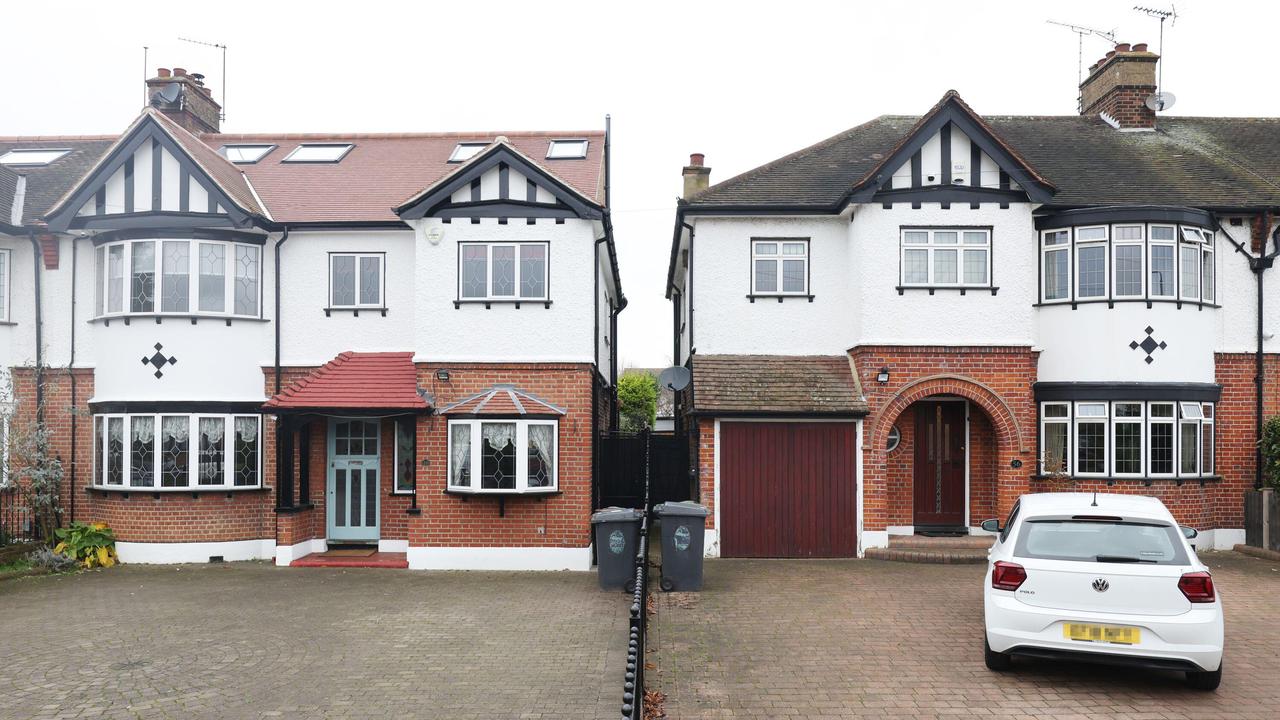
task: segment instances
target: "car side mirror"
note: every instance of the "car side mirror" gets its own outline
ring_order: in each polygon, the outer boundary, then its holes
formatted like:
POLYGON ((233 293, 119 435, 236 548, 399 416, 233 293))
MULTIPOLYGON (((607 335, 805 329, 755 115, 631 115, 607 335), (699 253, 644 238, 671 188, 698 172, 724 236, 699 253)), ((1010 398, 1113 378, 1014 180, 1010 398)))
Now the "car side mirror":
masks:
POLYGON ((999 519, 987 519, 982 522, 980 526, 982 530, 992 533, 999 533, 1002 529, 999 524, 999 519))
POLYGON ((1185 538, 1189 540, 1194 539, 1198 536, 1198 532, 1195 528, 1183 526, 1180 528, 1182 533, 1185 538))

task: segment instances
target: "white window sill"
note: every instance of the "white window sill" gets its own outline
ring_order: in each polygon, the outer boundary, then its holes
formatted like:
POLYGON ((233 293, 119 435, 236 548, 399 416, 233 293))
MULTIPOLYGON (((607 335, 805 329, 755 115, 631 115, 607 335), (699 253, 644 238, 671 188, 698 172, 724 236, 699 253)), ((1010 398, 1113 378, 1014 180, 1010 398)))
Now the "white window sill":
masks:
POLYGON ((233 322, 255 322, 264 323, 269 321, 259 316, 230 315, 207 313, 129 313, 97 316, 86 321, 91 324, 100 323, 104 326, 108 326, 114 321, 119 321, 126 325, 130 325, 132 321, 140 321, 154 319, 155 324, 161 324, 166 319, 176 321, 186 320, 194 325, 201 321, 223 321, 229 326, 233 322))
POLYGON ((485 309, 491 309, 493 305, 514 305, 515 309, 520 309, 522 304, 528 304, 533 305, 540 304, 549 309, 552 303, 551 299, 523 298, 459 298, 454 301, 455 309, 460 309, 462 305, 484 305, 485 309))
POLYGON ((107 485, 92 485, 84 488, 86 493, 98 492, 109 493, 138 494, 153 494, 157 496, 164 494, 190 494, 195 495, 217 493, 255 492, 269 491, 273 488, 260 485, 254 486, 207 486, 185 487, 138 487, 107 485))
POLYGON ((384 306, 330 306, 323 309, 326 317, 330 317, 332 313, 343 313, 348 312, 352 313, 354 317, 358 317, 362 311, 369 313, 379 313, 383 318, 387 314, 388 308, 384 306))
POLYGON ((961 295, 965 295, 969 292, 982 293, 988 292, 993 296, 997 295, 1000 288, 998 286, 982 285, 967 286, 957 285, 900 285, 895 287, 899 295, 903 295, 907 291, 927 291, 930 295, 934 295, 937 291, 952 292, 957 292, 961 295))
POLYGON ((540 496, 560 494, 560 490, 556 488, 541 488, 521 490, 513 489, 477 489, 450 487, 445 490, 444 494, 464 496, 540 496))
POLYGON ((813 302, 815 296, 811 294, 799 293, 756 293, 746 295, 746 297, 751 303, 755 303, 757 299, 762 300, 775 299, 780 303, 787 299, 804 299, 811 303, 813 302))

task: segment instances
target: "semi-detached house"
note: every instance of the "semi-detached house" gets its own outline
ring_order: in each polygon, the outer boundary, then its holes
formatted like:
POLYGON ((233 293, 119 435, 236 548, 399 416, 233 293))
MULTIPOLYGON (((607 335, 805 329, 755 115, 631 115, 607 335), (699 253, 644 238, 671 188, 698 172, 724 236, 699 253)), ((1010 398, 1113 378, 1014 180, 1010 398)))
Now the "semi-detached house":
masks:
POLYGON ((1080 90, 1079 116, 982 116, 951 91, 922 116, 883 116, 714 186, 700 154, 684 169, 685 197, 677 209, 666 292, 673 305, 675 358, 692 369, 692 384, 680 395, 677 416, 697 451, 693 469, 701 499, 713 508, 707 552, 728 556, 851 556, 913 533, 978 533, 982 519, 1007 515, 1021 493, 1069 488, 1155 495, 1182 521, 1205 532, 1200 543, 1223 548, 1243 541, 1242 494, 1259 479, 1255 445, 1261 417, 1277 413, 1279 289, 1262 281, 1277 249, 1275 212, 1280 206, 1280 118, 1158 117, 1144 102, 1156 89, 1156 56, 1143 45, 1120 44, 1092 67, 1080 90))
POLYGON ((589 568, 595 433, 613 421, 617 313, 624 307, 608 210, 608 135, 600 131, 412 134, 236 135, 219 132, 219 107, 198 75, 164 69, 147 82, 150 105, 118 136, 0 138, 0 358, 9 392, 4 428, 19 434, 40 415, 52 432, 52 451, 64 465, 63 521, 107 521, 125 562, 180 562, 268 558, 284 565, 336 543, 367 543, 412 568, 589 568))

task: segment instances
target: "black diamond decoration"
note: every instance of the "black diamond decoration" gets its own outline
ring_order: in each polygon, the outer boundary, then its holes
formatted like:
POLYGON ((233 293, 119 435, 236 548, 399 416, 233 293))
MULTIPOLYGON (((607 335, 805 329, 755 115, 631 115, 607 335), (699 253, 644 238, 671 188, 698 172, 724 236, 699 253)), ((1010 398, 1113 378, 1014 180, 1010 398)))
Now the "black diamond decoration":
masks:
POLYGON ((1147 354, 1143 361, 1147 364, 1153 363, 1154 359, 1152 355, 1157 349, 1162 350, 1167 349, 1167 344, 1163 341, 1156 341, 1152 336, 1154 329, 1148 325, 1145 329, 1146 337, 1141 341, 1132 341, 1128 344, 1131 349, 1142 349, 1147 354))
POLYGON ((162 343, 156 343, 154 346, 156 352, 150 356, 143 356, 140 362, 144 365, 153 365, 156 369, 153 375, 159 380, 163 375, 162 368, 168 365, 176 364, 177 360, 176 356, 167 356, 162 352, 163 348, 162 343))

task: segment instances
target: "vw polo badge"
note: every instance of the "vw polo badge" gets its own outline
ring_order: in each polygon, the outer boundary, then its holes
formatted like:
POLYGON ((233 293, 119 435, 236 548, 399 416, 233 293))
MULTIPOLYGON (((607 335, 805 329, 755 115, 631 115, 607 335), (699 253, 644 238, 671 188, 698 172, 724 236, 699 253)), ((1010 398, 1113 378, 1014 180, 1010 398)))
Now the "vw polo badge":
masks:
POLYGON ((1095 591, 1100 592, 1106 592, 1109 588, 1109 582, 1103 578, 1098 578, 1093 581, 1092 586, 1095 591))

